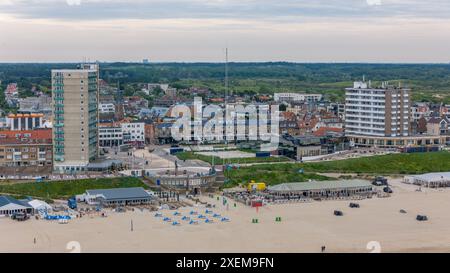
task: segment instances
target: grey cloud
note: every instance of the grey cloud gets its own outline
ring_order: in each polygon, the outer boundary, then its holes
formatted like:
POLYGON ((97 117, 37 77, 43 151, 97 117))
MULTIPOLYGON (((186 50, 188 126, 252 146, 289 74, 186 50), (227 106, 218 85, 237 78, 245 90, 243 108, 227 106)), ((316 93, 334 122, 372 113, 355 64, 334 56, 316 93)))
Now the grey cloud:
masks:
POLYGON ((238 19, 279 20, 286 18, 293 21, 299 21, 303 18, 321 18, 325 17, 364 18, 408 17, 419 18, 448 18, 450 14, 450 1, 438 0, 425 1, 411 0, 381 0, 381 5, 368 5, 366 0, 258 0, 175 0, 93 0, 79 0, 81 5, 69 5, 68 1, 76 2, 78 0, 7 0, 2 5, 0 1, 0 13, 8 14, 23 18, 37 18, 67 20, 92 20, 115 19, 159 19, 190 18, 201 19, 205 18, 226 19, 238 19))

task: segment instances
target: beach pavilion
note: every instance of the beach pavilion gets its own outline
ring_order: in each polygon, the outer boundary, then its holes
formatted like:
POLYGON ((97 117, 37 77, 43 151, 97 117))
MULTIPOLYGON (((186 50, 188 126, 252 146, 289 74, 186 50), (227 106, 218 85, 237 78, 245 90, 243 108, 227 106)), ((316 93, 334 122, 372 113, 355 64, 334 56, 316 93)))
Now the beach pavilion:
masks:
POLYGON ((446 187, 450 187, 450 172, 442 172, 440 173, 429 173, 420 175, 406 176, 404 178, 404 183, 411 184, 413 184, 425 187, 434 188, 446 187))
POLYGON ((12 197, 8 196, 0 196, 0 216, 10 216, 15 214, 16 213, 20 213, 33 214, 34 211, 32 206, 25 202, 20 201, 12 197))
POLYGON ((372 184, 368 181, 364 180, 340 180, 336 181, 318 181, 294 183, 285 183, 269 187, 268 191, 271 196, 277 199, 300 199, 304 198, 317 199, 325 199, 344 198, 356 196, 365 197, 370 197, 374 192, 372 184))

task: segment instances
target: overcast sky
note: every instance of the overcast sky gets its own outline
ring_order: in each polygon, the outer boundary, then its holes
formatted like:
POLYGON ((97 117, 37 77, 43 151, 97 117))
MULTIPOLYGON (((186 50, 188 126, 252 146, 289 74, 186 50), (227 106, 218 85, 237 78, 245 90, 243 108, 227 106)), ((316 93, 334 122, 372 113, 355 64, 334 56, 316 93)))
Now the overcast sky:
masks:
POLYGON ((169 61, 223 61, 225 48, 229 48, 230 61, 275 61, 322 62, 450 62, 450 1, 445 0, 265 0, 0 0, 0 62, 77 62, 85 59, 104 61, 140 61, 147 58, 154 62, 169 61))

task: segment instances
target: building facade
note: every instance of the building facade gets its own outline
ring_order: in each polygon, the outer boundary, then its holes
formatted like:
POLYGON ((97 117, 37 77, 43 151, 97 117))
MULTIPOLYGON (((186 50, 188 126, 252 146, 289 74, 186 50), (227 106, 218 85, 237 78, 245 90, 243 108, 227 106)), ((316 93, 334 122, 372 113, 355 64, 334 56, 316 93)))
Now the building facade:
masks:
POLYGON ((410 89, 404 88, 400 88, 389 86, 385 83, 381 88, 373 88, 367 82, 355 82, 353 88, 346 88, 346 109, 345 120, 346 134, 351 135, 362 135, 384 137, 390 137, 409 136, 410 116, 410 102, 409 95, 410 89))
POLYGON ((115 147, 119 146, 123 144, 123 134, 122 127, 100 127, 99 130, 99 146, 102 147, 115 147))
POLYGON ((64 172, 71 172, 84 171, 89 162, 95 160, 98 156, 98 123, 99 69, 98 65, 91 65, 83 64, 78 69, 52 70, 52 90, 53 98, 52 105, 54 121, 53 140, 54 138, 54 165, 55 171, 64 172))
POLYGON ((128 123, 121 123, 122 133, 123 131, 123 136, 124 143, 137 144, 137 145, 144 144, 145 142, 145 123, 141 122, 132 122, 128 123))
POLYGON ((321 101, 323 96, 320 94, 310 94, 290 93, 275 93, 274 96, 274 101, 277 102, 288 102, 286 103, 293 102, 316 102, 321 101))
MULTIPOLYGON (((51 170, 53 153, 52 152, 53 147, 52 144, 52 129, 37 129, 39 130, 21 131, 0 131, 0 167, 38 167, 28 171, 39 171, 39 167, 43 167, 42 170, 46 168, 51 170)), ((19 174, 27 171, 27 170, 19 170, 19 174)), ((2 170, 2 172, 6 172, 8 170, 2 170)))
POLYGON ((115 110, 115 105, 112 103, 100 103, 99 106, 99 113, 102 114, 114 114, 116 109, 115 110))
POLYGON ((44 115, 39 113, 35 113, 37 114, 10 114, 8 115, 6 120, 9 128, 14 131, 28 130, 32 130, 38 128, 42 128, 43 124, 43 119, 44 115))

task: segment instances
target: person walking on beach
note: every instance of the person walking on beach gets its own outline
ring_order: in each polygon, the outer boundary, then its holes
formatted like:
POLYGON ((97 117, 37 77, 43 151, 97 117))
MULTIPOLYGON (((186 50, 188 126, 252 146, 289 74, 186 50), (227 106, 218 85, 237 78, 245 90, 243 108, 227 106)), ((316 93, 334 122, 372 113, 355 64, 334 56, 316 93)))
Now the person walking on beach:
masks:
POLYGON ((326 246, 322 246, 321 248, 321 252, 324 253, 326 249, 326 246))

